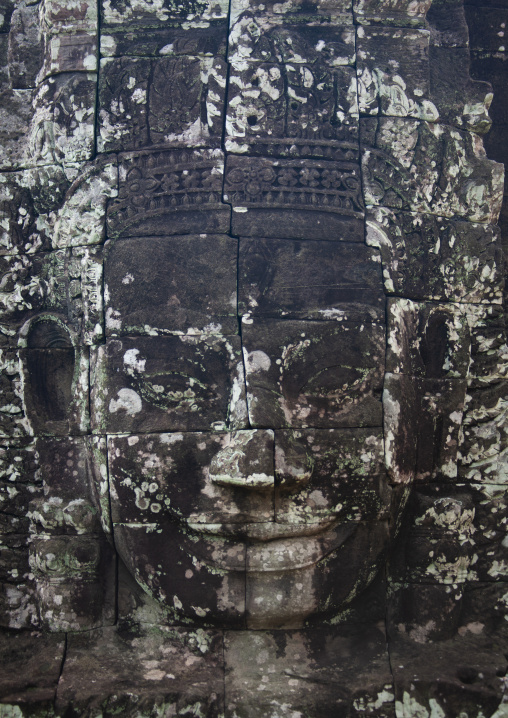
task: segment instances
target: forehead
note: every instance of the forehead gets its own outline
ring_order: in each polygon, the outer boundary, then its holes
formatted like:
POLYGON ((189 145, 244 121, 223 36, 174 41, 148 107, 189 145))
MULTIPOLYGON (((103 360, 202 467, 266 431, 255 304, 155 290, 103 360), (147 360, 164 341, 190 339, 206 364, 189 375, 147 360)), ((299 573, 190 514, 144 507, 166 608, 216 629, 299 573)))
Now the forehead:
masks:
MULTIPOLYGON (((106 344, 97 351, 96 428, 106 431, 197 431, 254 427, 336 428, 381 425, 386 335, 385 292, 405 295, 414 272, 403 247, 426 242, 433 213, 464 215, 468 219, 484 219, 482 207, 452 199, 424 169, 428 157, 455 162, 423 120, 438 119, 428 80, 428 31, 423 28, 426 6, 413 15, 409 28, 376 27, 376 5, 365 3, 357 9, 356 29, 350 3, 220 4, 197 4, 185 9, 164 4, 157 10, 113 1, 104 5, 99 82, 98 149, 118 167, 118 194, 108 202, 104 259, 106 344), (395 254, 386 250, 396 237, 404 237, 395 254)), ((450 286, 428 290, 436 268, 423 266, 419 285, 408 290, 415 300, 448 299, 450 286)), ((488 246, 484 228, 460 221, 453 226, 472 238, 475 231, 488 246)), ((403 2, 392 4, 395 18, 408 12, 403 2)), ((401 316, 398 305, 388 314, 392 323, 401 316)), ((400 356, 391 362, 404 374, 400 356)), ((435 225, 437 236, 449 228, 435 225)))

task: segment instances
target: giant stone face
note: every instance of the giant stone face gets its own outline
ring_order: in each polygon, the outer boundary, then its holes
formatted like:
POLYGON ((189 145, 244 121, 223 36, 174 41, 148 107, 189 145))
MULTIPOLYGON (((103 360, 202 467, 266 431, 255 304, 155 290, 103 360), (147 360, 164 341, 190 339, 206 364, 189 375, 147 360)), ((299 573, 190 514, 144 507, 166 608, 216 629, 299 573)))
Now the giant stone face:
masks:
MULTIPOLYGON (((354 16, 349 2, 221 3, 159 4, 113 0, 103 3, 99 67, 87 60, 94 37, 86 11, 70 18, 49 1, 43 14, 48 49, 37 82, 25 160, 6 175, 4 260, 11 279, 25 278, 25 289, 9 294, 2 339, 14 410, 6 411, 5 434, 21 444, 33 436, 43 481, 30 501, 31 554, 41 624, 58 630, 101 625, 114 556, 170 624, 244 628, 293 628, 340 620, 382 572, 414 481, 423 487, 421 525, 452 535, 450 517, 466 505, 438 493, 460 478, 465 485, 502 484, 490 442, 475 427, 482 420, 480 391, 503 380, 500 245, 496 222, 501 196, 501 167, 484 156, 479 135, 488 128, 488 88, 474 82, 475 103, 448 96, 429 69, 430 33, 424 22, 430 2, 356 2, 354 16), (91 115, 97 85, 97 126, 91 115)), ((408 569, 403 579, 462 582, 470 567, 448 555, 446 540, 443 560, 408 569)), ((124 585, 120 610, 134 610, 124 594, 137 589, 124 585)))

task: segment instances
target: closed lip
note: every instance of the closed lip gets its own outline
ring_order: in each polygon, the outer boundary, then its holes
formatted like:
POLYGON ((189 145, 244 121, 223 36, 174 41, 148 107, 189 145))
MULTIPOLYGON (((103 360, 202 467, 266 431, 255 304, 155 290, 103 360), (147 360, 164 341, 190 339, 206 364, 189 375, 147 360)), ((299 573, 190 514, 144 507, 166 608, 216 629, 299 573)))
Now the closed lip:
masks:
POLYGON ((195 533, 199 533, 204 541, 220 538, 237 541, 245 544, 245 562, 239 565, 237 561, 230 562, 227 551, 223 554, 220 563, 222 570, 262 574, 280 573, 312 568, 325 557, 338 548, 353 534, 358 525, 352 522, 340 524, 335 519, 311 524, 239 524, 225 523, 209 524, 187 521, 188 527, 195 533))
POLYGON ((198 522, 190 520, 186 521, 187 526, 194 532, 215 537, 232 538, 254 542, 268 542, 276 540, 316 536, 336 527, 339 523, 335 518, 305 524, 268 522, 240 523, 231 522, 215 523, 198 522))

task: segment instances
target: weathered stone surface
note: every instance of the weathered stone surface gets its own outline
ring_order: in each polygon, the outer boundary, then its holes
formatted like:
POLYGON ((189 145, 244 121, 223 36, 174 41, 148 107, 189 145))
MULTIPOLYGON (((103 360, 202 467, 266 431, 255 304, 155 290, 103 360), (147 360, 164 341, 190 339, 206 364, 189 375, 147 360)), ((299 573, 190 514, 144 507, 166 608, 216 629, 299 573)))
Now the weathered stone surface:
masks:
POLYGON ((232 230, 235 235, 305 239, 317 239, 363 241, 363 202, 360 183, 360 168, 354 161, 336 162, 321 160, 273 160, 265 158, 257 158, 229 156, 226 165, 225 188, 224 200, 233 205, 232 230))
POLYGON ((109 340, 106 345, 98 349, 94 362, 92 389, 93 423, 96 431, 106 430, 110 432, 193 431, 243 428, 246 423, 246 413, 241 355, 239 338, 214 335, 126 338, 121 340, 109 340))
POLYGON ((497 305, 485 305, 476 309, 471 315, 470 321, 471 327, 472 349, 471 363, 469 371, 469 384, 472 389, 476 389, 498 383, 506 377, 506 361, 507 353, 505 319, 502 308, 497 305))
POLYGON ((270 14, 260 18, 254 3, 245 4, 233 2, 231 29, 229 37, 229 60, 233 67, 240 67, 244 61, 270 62, 309 63, 321 62, 329 68, 352 65, 355 59, 355 32, 351 24, 352 16, 347 14, 348 8, 345 2, 342 7, 337 3, 325 13, 319 13, 319 4, 315 3, 313 7, 308 6, 303 16, 298 11, 297 3, 272 4, 270 14), (333 18, 334 10, 339 12, 339 18, 333 18))
POLYGON ((40 11, 40 17, 41 23, 45 31, 57 35, 64 33, 77 33, 85 31, 93 32, 97 29, 98 13, 97 4, 92 0, 83 0, 79 2, 70 3, 65 0, 42 0, 40 11))
POLYGON ((0 626, 4 628, 27 629, 32 630, 40 625, 39 610, 33 573, 29 564, 28 538, 26 532, 19 534, 11 533, 0 535, 0 626))
POLYGON ((24 140, 29 128, 32 117, 32 100, 34 91, 30 89, 4 89, 0 94, 0 137, 1 141, 0 154, 0 169, 5 170, 16 169, 24 165, 25 144, 24 140))
POLYGON ((42 54, 41 31, 39 23, 39 6, 27 0, 21 0, 13 12, 11 19, 9 37, 9 70, 13 89, 24 89, 34 87, 37 74, 42 63, 42 54))
POLYGON ((504 666, 503 645, 493 645, 492 639, 476 635, 472 633, 450 640, 426 645, 402 639, 390 644, 391 663, 394 673, 395 697, 395 707, 399 716, 430 715, 431 711, 458 715, 462 712, 468 715, 495 715, 498 710, 504 710, 503 695, 503 681, 496 673, 500 666, 504 666))
POLYGON ((238 333, 237 307, 237 282, 236 278, 238 242, 228 236, 194 236, 163 238, 140 238, 110 242, 106 245, 105 262, 106 328, 107 335, 174 334, 190 333, 195 334, 234 334, 238 333))
POLYGON ((505 484, 508 480, 508 465, 507 406, 508 386, 505 380, 501 382, 482 389, 470 390, 466 398, 466 406, 460 438, 459 455, 459 475, 462 480, 493 484, 505 484))
POLYGON ((58 163, 69 164, 82 162, 92 158, 94 151, 96 84, 96 73, 63 73, 49 78, 38 87, 34 102, 34 109, 27 142, 27 159, 30 164, 47 164, 58 163))
POLYGON ((416 3, 411 0, 353 0, 353 8, 356 21, 364 25, 375 24, 406 27, 419 26, 425 25, 425 16, 431 5, 432 0, 420 0, 416 3))
POLYGON ((32 632, 6 631, 0 637, 4 662, 0 691, 0 710, 5 710, 4 715, 24 715, 23 710, 26 705, 27 714, 37 715, 36 711, 40 710, 42 715, 51 715, 51 708, 60 675, 60 670, 65 651, 65 635, 50 635, 32 632))
POLYGON ((188 56, 177 56, 154 60, 139 58, 106 59, 102 61, 99 88, 100 120, 98 149, 102 151, 137 149, 147 145, 218 146, 222 133, 224 96, 226 84, 226 64, 222 58, 203 58, 188 56))
POLYGON ((364 114, 390 116, 413 117, 429 121, 436 121, 440 113, 431 100, 429 69, 429 32, 425 30, 402 30, 383 27, 361 28, 357 32, 357 56, 359 104, 359 111, 364 114))
POLYGON ((181 716, 201 713, 204 718, 219 718, 223 713, 222 637, 219 633, 210 631, 152 627, 147 630, 141 629, 134 633, 110 628, 72 636, 69 640, 64 670, 57 694, 56 706, 60 714, 70 711, 89 716, 99 714, 121 714, 129 717, 149 715, 155 710, 168 715, 181 716))
POLYGON ((221 524, 211 526, 195 524, 193 529, 171 521, 165 521, 162 525, 114 524, 114 540, 119 555, 140 586, 163 607, 169 624, 203 626, 223 626, 243 627, 245 618, 245 576, 246 548, 244 540, 225 536, 221 524), (168 551, 161 553, 161 546, 168 547, 168 551))
POLYGON ((291 64, 242 62, 237 69, 233 64, 229 79, 229 85, 225 148, 230 152, 295 157, 312 157, 346 161, 358 160, 358 110, 356 94, 356 74, 352 68, 331 68, 324 62, 317 60, 312 64, 291 64))
POLYGON ((115 611, 115 554, 110 544, 102 537, 93 534, 73 535, 57 535, 49 533, 34 534, 31 539, 29 561, 31 574, 36 584, 37 606, 40 613, 40 626, 52 632, 68 631, 82 631, 113 623, 115 611))
POLYGON ((508 575, 506 567, 507 549, 503 544, 508 520, 508 510, 505 488, 489 484, 445 485, 440 483, 418 488, 412 495, 406 515, 408 527, 395 558, 391 563, 392 576, 397 581, 450 585, 463 584, 467 581, 473 582, 506 581, 508 575))
POLYGON ((118 173, 116 157, 109 157, 97 160, 93 163, 82 165, 73 178, 73 182, 67 190, 61 206, 57 214, 54 228, 53 243, 56 248, 85 245, 98 244, 104 241, 106 233, 106 210, 109 199, 117 197, 118 193, 118 173))
POLYGON ((456 216, 475 222, 496 222, 501 206, 503 173, 501 165, 487 159, 483 149, 473 135, 440 125, 401 118, 364 118, 360 123, 363 157, 362 166, 365 203, 418 212, 420 211, 447 217, 456 216))
POLYGON ((3 404, 0 408, 0 437, 22 437, 31 433, 24 409, 23 400, 23 388, 22 369, 18 352, 14 350, 0 350, 0 389, 3 404))
POLYGON ((366 244, 380 249, 382 259, 385 291, 414 299, 420 299, 469 302, 474 303, 500 301, 504 282, 502 253, 499 229, 495 226, 447 219, 420 213, 395 212, 383 206, 368 210, 366 244))
POLYGON ((183 0, 177 4, 169 0, 163 0, 155 5, 148 0, 104 0, 102 6, 104 28, 106 27, 129 24, 131 26, 154 27, 187 23, 192 27, 215 20, 226 20, 228 13, 228 5, 225 0, 198 2, 194 0, 183 0))
POLYGON ((0 254, 15 254, 26 253, 31 254, 38 251, 51 248, 51 240, 55 218, 51 213, 63 202, 66 192, 71 184, 71 180, 60 167, 39 167, 19 172, 4 172, 0 174, 0 214, 2 225, 0 232, 0 254))
POLYGON ((151 68, 150 62, 143 59, 128 59, 121 58, 102 60, 100 69, 99 100, 100 105, 99 116, 99 130, 98 147, 100 151, 124 149, 134 149, 148 144, 147 112, 146 107, 149 75, 151 68))
POLYGON ((455 47, 464 48, 468 46, 469 42, 469 29, 466 21, 463 0, 433 0, 426 17, 426 19, 430 27, 431 45, 437 47, 455 47))
POLYGON ((466 392, 466 380, 422 378, 386 373, 385 378, 383 400, 386 462, 391 480, 395 483, 408 483, 414 479, 418 481, 447 480, 457 477, 457 450, 466 392))
POLYGON ((337 715, 362 714, 388 717, 394 715, 394 697, 384 635, 378 628, 365 627, 362 632, 344 635, 338 629, 316 630, 302 632, 288 631, 283 633, 262 631, 227 632, 225 646, 226 668, 226 716, 242 718, 272 718, 279 716, 286 718, 300 714, 314 717, 324 715, 332 709, 337 715))
POLYGON ((464 593, 467 585, 407 583, 400 585, 392 585, 387 617, 387 630, 389 637, 394 641, 408 639, 416 644, 438 643, 455 637, 461 623, 464 593))
POLYGON ((32 501, 28 515, 32 523, 32 531, 42 533, 78 535, 99 534, 101 530, 99 506, 99 487, 95 483, 91 460, 92 449, 89 437, 37 437, 35 444, 39 469, 37 473, 38 481, 42 482, 43 496, 36 496, 32 501))
POLYGON ((220 150, 170 150, 158 152, 121 155, 119 166, 119 191, 118 200, 111 202, 108 208, 108 233, 110 238, 136 236, 159 236, 189 234, 204 232, 212 234, 230 231, 230 208, 222 203, 223 155, 220 150))
MULTIPOLYGON (((25 685, 0 703, 0 715, 32 718, 171 715, 310 717, 345 715, 501 718, 508 646, 506 622, 507 343, 503 304, 503 242, 494 226, 502 196, 500 167, 485 158, 481 135, 489 128, 490 87, 470 79, 466 29, 459 0, 317 0, 206 2, 162 0, 72 0, 0 0, 1 279, 0 306, 0 625, 22 630, 81 632, 67 654, 57 707, 25 685), (238 660, 224 687, 221 635, 208 653, 209 626, 230 631, 238 660), (393 690, 383 637, 374 626, 387 623, 397 690, 393 690), (91 392, 95 417, 91 430, 87 406, 91 392), (95 631, 117 620, 121 630, 95 631), (104 339, 104 302, 110 335, 104 339)), ((504 15, 494 0, 483 0, 495 13, 475 11, 474 57, 500 88, 492 116, 502 121, 484 144, 498 159, 506 154, 504 15)))
MULTIPOLYGON (((389 372, 432 378, 458 378, 465 377, 469 371, 471 341, 467 310, 469 305, 455 304, 416 303, 406 299, 389 299, 387 312, 388 324, 387 358, 386 367, 389 372)), ((470 306, 471 312, 474 317, 476 307, 470 306)))
POLYGON ((234 524, 270 522, 274 520, 274 462, 273 432, 248 430, 225 434, 195 433, 154 434, 124 437, 108 437, 112 519, 114 523, 153 525, 163 527, 167 521, 181 522, 191 527, 195 524, 234 524))
POLYGON ((373 521, 388 516, 390 496, 384 464, 384 450, 381 429, 333 429, 331 430, 277 431, 275 442, 275 469, 277 480, 275 519, 278 523, 315 524, 328 521, 373 521))
MULTIPOLYGON (((352 25, 353 19, 351 4, 350 0, 338 0, 330 4, 327 0, 318 0, 310 5, 304 0, 292 0, 287 3, 280 3, 270 0, 266 3, 259 0, 233 0, 231 4, 231 18, 230 23, 233 29, 231 35, 231 43, 238 42, 242 44, 245 40, 244 33, 238 32, 237 25, 240 20, 242 30, 245 25, 248 33, 252 18, 260 18, 263 22, 263 29, 275 25, 287 24, 293 33, 294 27, 317 26, 322 24, 326 27, 331 25, 341 28, 346 25, 352 25)), ((252 33, 255 38, 260 34, 254 26, 252 33)))
POLYGON ((430 47, 430 76, 431 96, 439 111, 441 122, 483 134, 491 128, 491 119, 489 115, 489 110, 492 99, 492 88, 489 83, 473 81, 470 76, 470 53, 468 48, 430 47))
MULTIPOLYGON (((484 78, 488 78, 495 91, 493 100, 489 110, 489 114, 493 124, 493 128, 491 132, 485 139, 485 146, 490 157, 494 155, 489 149, 492 145, 491 135, 496 134, 496 128, 499 128, 499 134, 505 131, 505 127, 508 122, 507 95, 507 91, 505 78, 507 57, 506 53, 496 53, 493 55, 488 55, 482 52, 471 52, 471 72, 473 77, 478 80, 484 78)), ((500 153, 495 153, 499 161, 503 161, 500 153)), ((502 145, 502 141, 499 141, 496 146, 502 145)))
POLYGON ((13 440, 2 439, 0 446, 0 534, 4 535, 10 533, 21 534, 28 531, 29 520, 28 516, 29 504, 42 490, 40 479, 36 473, 38 465, 35 443, 31 439, 13 440))
POLYGON ((45 35, 43 63, 37 78, 38 82, 42 82, 50 76, 62 72, 97 72, 97 35, 88 33, 62 34, 55 35, 45 35))
POLYGON ((242 335, 245 363, 250 423, 254 426, 280 428, 291 427, 300 428, 307 427, 326 428, 352 426, 379 426, 381 422, 381 407, 380 396, 384 355, 384 327, 365 314, 361 326, 356 322, 324 322, 314 323, 294 320, 244 319, 242 335))
POLYGON ((44 311, 53 312, 65 317, 82 342, 86 344, 94 343, 103 337, 102 286, 102 257, 100 252, 93 248, 74 248, 50 253, 31 255, 10 255, 0 257, 0 273, 2 277, 3 292, 0 301, 0 319, 3 329, 0 343, 6 346, 14 346, 19 339, 16 332, 21 328, 21 336, 25 334, 22 326, 34 315, 44 311))
POLYGON ((499 55, 506 52, 506 23, 508 20, 508 10, 503 3, 495 3, 498 7, 489 8, 489 2, 483 2, 478 6, 468 3, 466 5, 466 12, 468 23, 471 52, 480 52, 493 55, 499 55))
POLYGON ((56 317, 41 314, 28 328, 27 347, 19 350, 19 369, 23 375, 24 399, 23 409, 26 414, 26 423, 30 428, 30 433, 56 435, 79 434, 87 433, 89 426, 89 359, 88 348, 84 347, 74 346, 70 335, 64 323, 56 317))
POLYGON ((451 487, 435 484, 427 488, 418 488, 411 496, 408 513, 411 518, 410 532, 405 541, 406 577, 412 581, 452 585, 464 583, 469 576, 468 571, 473 560, 474 525, 475 513, 474 503, 469 490, 461 487, 451 487))
POLYGON ((341 321, 351 318, 355 312, 369 312, 382 318, 384 314, 384 295, 382 291, 381 267, 378 253, 357 243, 263 239, 240 239, 239 262, 239 286, 238 309, 240 315, 263 316, 308 319, 334 319, 341 321))
POLYGON ((0 4, 0 33, 7 33, 10 25, 12 14, 15 4, 14 0, 3 0, 0 4))
POLYGON ((106 57, 155 57, 179 55, 184 55, 209 57, 218 56, 224 57, 226 53, 228 27, 226 18, 219 16, 217 20, 206 21, 201 27, 199 23, 192 26, 175 23, 159 27, 146 28, 139 26, 134 29, 120 25, 111 25, 101 33, 101 56, 106 57))
POLYGON ((474 526, 476 530, 473 537, 471 566, 469 574, 470 581, 491 582, 508 582, 508 550, 506 546, 506 540, 508 520, 508 505, 505 486, 492 484, 472 484, 470 488, 472 500, 475 506, 474 526))

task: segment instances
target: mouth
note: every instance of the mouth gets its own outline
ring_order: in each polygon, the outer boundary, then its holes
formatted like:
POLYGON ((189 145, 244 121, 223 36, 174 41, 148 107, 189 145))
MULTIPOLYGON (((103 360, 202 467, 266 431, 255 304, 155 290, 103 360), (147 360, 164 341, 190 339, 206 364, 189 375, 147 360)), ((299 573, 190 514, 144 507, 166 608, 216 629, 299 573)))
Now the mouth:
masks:
MULTIPOLYGON (((255 523, 251 524, 185 522, 191 531, 205 540, 225 538, 229 540, 234 539, 245 544, 246 557, 244 570, 248 573, 277 573, 311 568, 332 552, 340 547, 354 532, 359 524, 353 522, 339 523, 336 518, 305 525, 299 524, 255 523)), ((222 554, 222 569, 239 571, 238 563, 230 566, 226 555, 222 554)))
POLYGON ((298 524, 269 522, 249 523, 245 524, 235 523, 204 523, 188 520, 186 522, 188 527, 194 532, 216 537, 233 538, 251 542, 268 542, 276 540, 316 536, 338 526, 338 522, 336 518, 305 524, 298 524))

